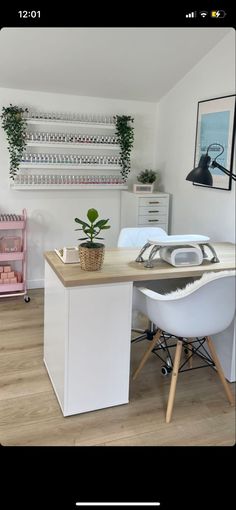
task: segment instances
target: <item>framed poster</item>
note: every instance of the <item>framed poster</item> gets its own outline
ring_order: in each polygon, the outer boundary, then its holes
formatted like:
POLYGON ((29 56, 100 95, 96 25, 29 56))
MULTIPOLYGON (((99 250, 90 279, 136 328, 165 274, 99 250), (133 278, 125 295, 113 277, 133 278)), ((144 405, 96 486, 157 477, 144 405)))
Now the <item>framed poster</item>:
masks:
MULTIPOLYGON (((213 161, 222 150, 217 144, 223 145, 224 151, 216 161, 232 173, 233 172, 234 150, 235 128, 235 101, 236 95, 230 95, 198 102, 197 119, 194 164, 195 169, 198 165, 201 155, 206 154, 209 145, 214 144, 207 153, 213 161)), ((232 178, 223 173, 219 168, 213 168, 210 163, 209 170, 212 174, 213 182, 212 186, 207 186, 195 183, 192 183, 197 186, 201 186, 226 190, 230 190, 232 178)))

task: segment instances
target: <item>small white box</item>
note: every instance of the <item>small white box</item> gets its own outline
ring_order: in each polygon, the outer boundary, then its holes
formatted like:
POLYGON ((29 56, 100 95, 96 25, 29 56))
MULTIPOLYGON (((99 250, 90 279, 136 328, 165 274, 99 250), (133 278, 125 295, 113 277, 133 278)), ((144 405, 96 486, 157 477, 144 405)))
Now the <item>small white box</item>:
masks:
POLYGON ((161 259, 172 265, 176 267, 183 266, 191 266, 200 265, 203 260, 203 255, 201 250, 198 246, 193 246, 185 245, 180 247, 176 246, 162 247, 159 253, 161 259))
POLYGON ((55 251, 60 258, 64 263, 79 263, 79 254, 78 247, 65 247, 62 249, 55 249, 55 251))
POLYGON ((153 193, 154 183, 150 184, 151 183, 147 184, 138 183, 134 184, 133 185, 133 192, 136 193, 153 193))

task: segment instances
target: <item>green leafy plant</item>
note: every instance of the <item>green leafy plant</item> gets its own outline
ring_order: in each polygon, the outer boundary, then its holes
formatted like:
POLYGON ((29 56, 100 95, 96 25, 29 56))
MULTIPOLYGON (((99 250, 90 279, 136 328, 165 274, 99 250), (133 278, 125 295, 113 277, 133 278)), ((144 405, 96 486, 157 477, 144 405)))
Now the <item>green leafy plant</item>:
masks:
POLYGON ((126 181, 129 173, 131 164, 130 163, 130 158, 131 150, 133 146, 134 136, 134 127, 129 124, 135 120, 132 117, 124 115, 121 116, 119 115, 114 116, 116 125, 116 135, 118 139, 118 142, 120 146, 120 156, 122 168, 121 174, 125 182, 126 181))
POLYGON ((20 107, 10 104, 10 106, 2 108, 2 112, 1 116, 2 122, 2 126, 6 133, 7 137, 8 144, 8 148, 10 155, 10 178, 14 180, 16 174, 20 164, 24 150, 26 146, 26 133, 27 123, 23 116, 23 113, 28 111, 27 107, 24 109, 20 107))
POLYGON ((87 211, 87 216, 89 223, 75 217, 75 222, 80 224, 83 227, 74 230, 82 230, 86 237, 80 238, 77 240, 84 240, 88 239, 88 242, 82 244, 88 248, 94 248, 103 246, 103 244, 94 242, 94 239, 105 239, 99 236, 101 230, 105 230, 111 228, 107 224, 110 219, 97 220, 99 216, 97 209, 92 208, 87 211))
POLYGON ((142 171, 141 171, 139 175, 137 177, 138 182, 145 183, 150 183, 150 184, 156 181, 157 176, 157 172, 156 172, 152 170, 146 169, 142 171))

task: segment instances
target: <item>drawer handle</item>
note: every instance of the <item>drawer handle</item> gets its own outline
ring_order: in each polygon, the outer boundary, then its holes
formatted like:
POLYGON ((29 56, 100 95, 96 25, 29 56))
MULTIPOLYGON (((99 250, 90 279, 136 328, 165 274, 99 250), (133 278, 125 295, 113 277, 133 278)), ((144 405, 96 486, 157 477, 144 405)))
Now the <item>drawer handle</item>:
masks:
POLYGON ((160 211, 158 210, 152 210, 148 211, 148 213, 157 213, 160 211))
POLYGON ((148 222, 157 222, 160 220, 156 219, 151 219, 153 220, 149 219, 148 222))
POLYGON ((149 204, 158 204, 161 202, 157 201, 153 201, 149 202, 149 204))

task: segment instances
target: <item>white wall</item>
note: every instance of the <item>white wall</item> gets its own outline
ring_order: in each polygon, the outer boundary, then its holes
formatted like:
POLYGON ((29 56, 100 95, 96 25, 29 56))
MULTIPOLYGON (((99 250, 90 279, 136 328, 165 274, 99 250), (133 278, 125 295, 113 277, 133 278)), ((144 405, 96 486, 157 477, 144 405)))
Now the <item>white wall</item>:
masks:
POLYGON ((163 188, 172 194, 171 234, 194 233, 209 235, 212 241, 227 241, 234 242, 235 228, 235 185, 233 181, 231 191, 218 190, 195 186, 186 180, 186 176, 193 167, 197 108, 198 101, 228 95, 235 93, 235 34, 233 30, 219 43, 161 100, 158 106, 158 125, 156 149, 156 168, 160 169, 163 188))
MULTIPOLYGON (((193 166, 196 123, 197 101, 235 93, 235 36, 233 30, 157 104, 145 102, 106 99, 11 89, 0 89, 0 109, 10 103, 46 111, 52 111, 103 114, 129 114, 135 117, 135 142, 132 154, 132 173, 128 181, 131 187, 137 173, 144 168, 160 169, 162 186, 158 189, 172 193, 171 233, 198 233, 208 235, 215 241, 234 241, 235 195, 235 184, 233 184, 231 192, 194 186, 186 180, 186 176, 193 166)), ((109 217, 112 228, 105 233, 105 243, 107 247, 116 245, 120 224, 120 192, 115 190, 69 191, 12 191, 9 186, 9 155, 4 131, 0 128, 0 212, 20 212, 24 206, 29 216, 28 229, 28 274, 29 286, 34 287, 42 286, 44 272, 43 251, 77 243, 77 234, 75 230, 74 216, 83 217, 89 207, 97 208, 102 218, 109 217)))
MULTIPOLYGON (((0 128, 0 212, 11 212, 20 213, 23 207, 27 209, 28 219, 28 283, 30 288, 43 286, 44 265, 43 260, 43 252, 58 247, 77 245, 78 232, 73 231, 76 227, 74 220, 75 216, 84 218, 88 208, 93 207, 97 208, 102 218, 110 218, 111 229, 105 232, 105 243, 107 247, 116 245, 120 226, 120 190, 106 190, 38 191, 14 191, 9 188, 9 158, 4 130, 0 128)), ((135 174, 144 168, 154 168, 154 155, 156 115, 153 103, 143 102, 106 99, 29 91, 1 88, 0 93, 0 109, 10 104, 39 109, 41 111, 52 111, 94 114, 127 114, 134 117, 135 141, 132 153, 132 174, 129 179, 129 186, 135 181, 135 174)))

